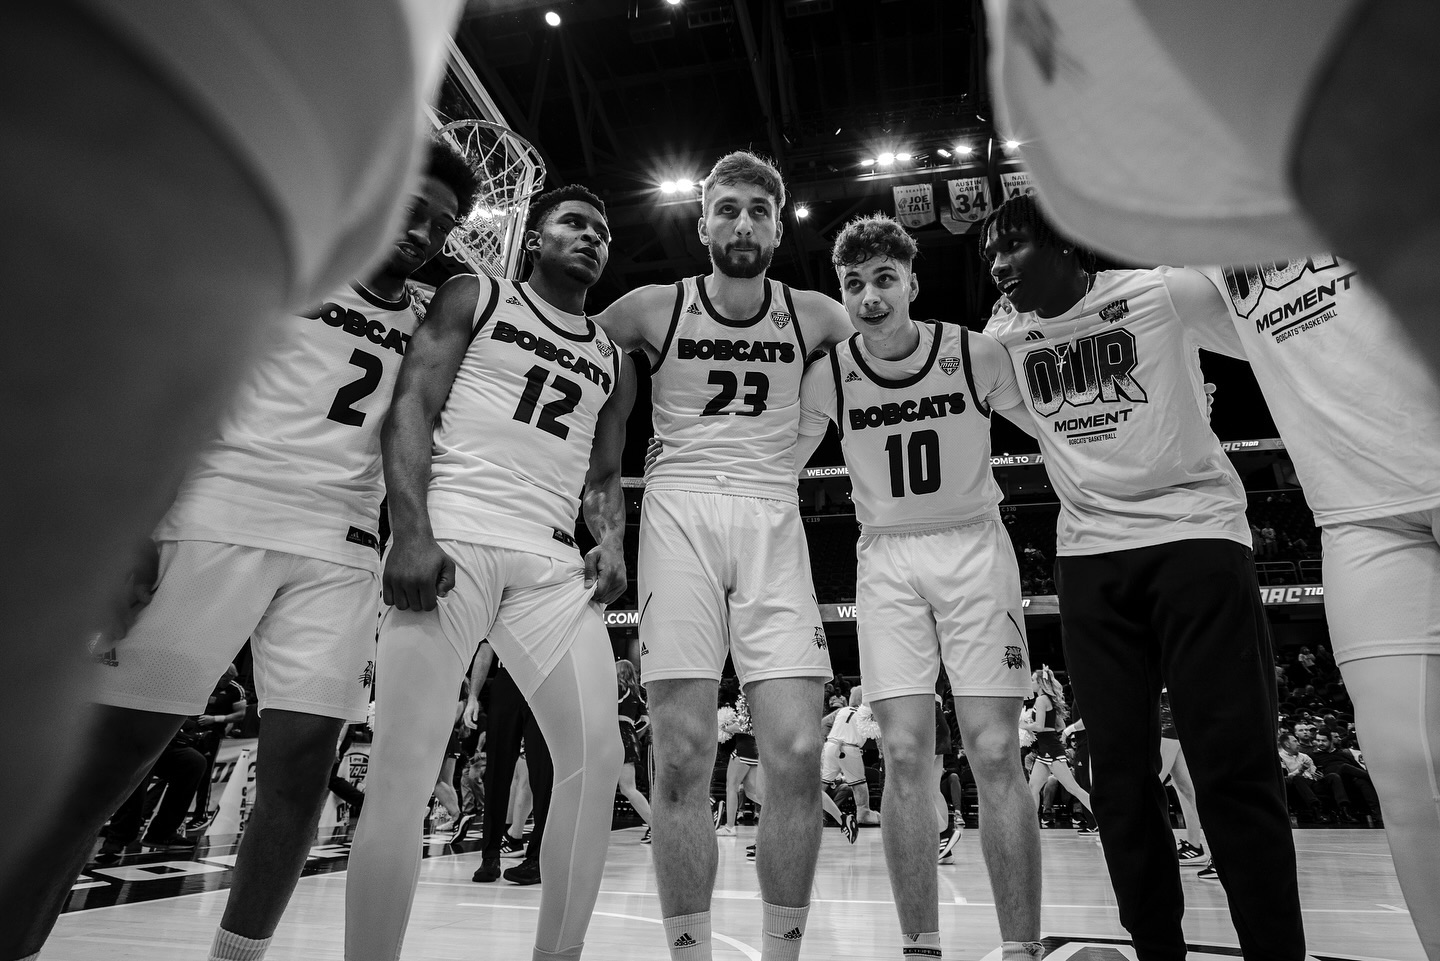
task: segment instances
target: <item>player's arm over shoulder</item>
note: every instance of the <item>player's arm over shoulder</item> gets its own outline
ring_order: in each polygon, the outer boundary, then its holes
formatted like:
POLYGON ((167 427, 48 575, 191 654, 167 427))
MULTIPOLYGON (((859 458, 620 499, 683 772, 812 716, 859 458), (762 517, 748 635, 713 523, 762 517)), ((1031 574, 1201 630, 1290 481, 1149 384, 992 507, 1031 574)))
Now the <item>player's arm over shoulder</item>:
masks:
POLYGON ((999 340, 988 333, 972 333, 969 338, 972 370, 976 391, 990 407, 1030 435, 1035 437, 1037 428, 1024 404, 1024 398, 1015 375, 1011 358, 1008 351, 999 340))
POLYGON ((1174 311, 1196 343, 1206 349, 1241 359, 1246 359, 1243 344, 1232 320, 1227 299, 1211 277, 1196 268, 1159 267, 1158 270, 1163 280, 1174 311))
POLYGON ((807 348, 813 353, 828 350, 856 332, 843 305, 832 297, 816 291, 792 289, 792 294, 807 348))
POLYGON ((802 472, 825 436, 830 421, 837 417, 837 404, 833 374, 827 351, 817 362, 810 364, 803 375, 800 392, 800 427, 796 446, 795 465, 798 474, 802 472))
POLYGON ((644 350, 652 362, 657 359, 664 343, 679 295, 675 285, 648 285, 628 292, 593 318, 620 348, 626 352, 644 350))

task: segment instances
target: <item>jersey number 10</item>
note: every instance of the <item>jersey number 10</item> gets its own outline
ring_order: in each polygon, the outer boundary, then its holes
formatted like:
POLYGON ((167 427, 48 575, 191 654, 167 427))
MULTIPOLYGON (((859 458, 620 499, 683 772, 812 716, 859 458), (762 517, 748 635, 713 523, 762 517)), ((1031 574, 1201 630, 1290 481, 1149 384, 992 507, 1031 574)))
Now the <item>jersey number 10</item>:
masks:
POLYGON ((891 491, 893 497, 904 497, 906 492, 906 469, 908 460, 909 489, 913 494, 922 495, 936 492, 941 487, 940 456, 938 434, 933 430, 922 430, 912 433, 902 453, 902 435, 892 435, 885 441, 885 449, 889 456, 891 491))

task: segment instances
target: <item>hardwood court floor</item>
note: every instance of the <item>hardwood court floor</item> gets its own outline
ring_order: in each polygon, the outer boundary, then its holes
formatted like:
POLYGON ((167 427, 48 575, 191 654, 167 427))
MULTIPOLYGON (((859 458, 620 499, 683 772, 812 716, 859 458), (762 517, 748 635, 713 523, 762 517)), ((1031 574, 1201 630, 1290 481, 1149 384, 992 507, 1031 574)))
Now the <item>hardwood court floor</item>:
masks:
MULTIPOLYGON (((1400 893, 1382 830, 1297 830, 1301 891, 1311 954, 1425 961, 1400 893)), ((74 910, 61 917, 41 961, 201 959, 226 902, 229 856, 204 850, 193 858, 159 868, 156 859, 106 875, 92 869, 79 883, 77 906, 117 897, 81 899, 104 884, 147 884, 145 871, 195 872, 197 893, 74 910)), ((529 957, 541 888, 470 882, 480 856, 433 845, 423 866, 403 958, 432 961, 476 961, 529 957)), ((833 827, 825 832, 803 955, 807 959, 894 958, 899 935, 877 830, 864 830, 852 848, 833 827)), ((614 832, 601 895, 587 937, 585 957, 592 961, 666 959, 649 846, 639 845, 639 829, 614 832)), ((1123 939, 1098 842, 1066 830, 1042 831, 1045 878, 1043 925, 1046 934, 1123 939)), ((942 934, 946 959, 981 959, 996 951, 999 935, 976 832, 966 831, 953 864, 939 866, 942 934)), ((328 961, 342 958, 345 873, 338 870, 303 877, 268 955, 272 961, 328 961)), ((720 862, 713 917, 716 961, 758 960, 760 909, 754 866, 743 854, 755 830, 741 827, 739 838, 719 838, 720 862)), ((1235 957, 1235 937, 1220 884, 1198 881, 1193 869, 1185 871, 1186 931, 1191 943, 1233 946, 1213 953, 1235 957)), ((1059 947, 1056 957, 1134 957, 1125 950, 1079 950, 1059 947)), ((342 868, 344 845, 317 846, 317 863, 342 868)))

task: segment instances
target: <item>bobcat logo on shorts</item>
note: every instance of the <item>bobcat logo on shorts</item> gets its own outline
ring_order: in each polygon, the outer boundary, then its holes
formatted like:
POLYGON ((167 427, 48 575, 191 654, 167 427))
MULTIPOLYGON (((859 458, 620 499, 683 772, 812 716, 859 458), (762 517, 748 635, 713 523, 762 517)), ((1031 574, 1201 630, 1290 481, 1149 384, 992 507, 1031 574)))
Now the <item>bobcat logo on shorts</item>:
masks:
POLYGON ((360 674, 358 679, 363 688, 369 689, 373 686, 375 673, 375 661, 370 660, 360 674))
POLYGON ((611 356, 613 352, 613 348, 610 343, 603 341, 599 341, 596 346, 601 355, 607 358, 611 356))
POLYGON ((792 320, 792 316, 788 311, 778 310, 772 310, 772 320, 777 328, 783 329, 790 324, 792 320))
POLYGON ((1006 645, 1003 661, 1006 667, 1012 669, 1022 669, 1024 665, 1024 658, 1020 647, 1013 645, 1006 645))
POLYGON ((816 626, 814 630, 813 642, 817 649, 826 650, 828 646, 825 632, 823 628, 816 626))
POLYGON ((948 376, 952 374, 961 367, 961 359, 953 356, 946 356, 939 358, 939 368, 948 376))

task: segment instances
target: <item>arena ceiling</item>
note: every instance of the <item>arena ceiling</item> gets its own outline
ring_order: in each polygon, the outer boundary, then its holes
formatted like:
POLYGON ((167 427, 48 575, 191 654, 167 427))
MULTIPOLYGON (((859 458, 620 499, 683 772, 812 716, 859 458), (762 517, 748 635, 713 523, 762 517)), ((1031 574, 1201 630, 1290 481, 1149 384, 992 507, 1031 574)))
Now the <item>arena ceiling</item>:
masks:
MULTIPOLYGON (((469 0, 455 43, 511 126, 538 147, 548 167, 547 187, 581 182, 605 199, 614 236, 610 265, 588 304, 597 311, 628 289, 708 271, 708 258, 695 233, 699 194, 663 194, 660 183, 683 178, 699 181, 718 157, 735 148, 753 149, 777 160, 792 194, 771 275, 790 284, 835 293, 828 249, 838 228, 856 214, 895 210, 891 186, 932 181, 942 197, 946 178, 976 174, 1007 159, 993 125, 985 71, 984 11, 979 0, 626 0, 469 0), (887 150, 913 156, 885 171, 860 163, 887 150), (976 150, 965 166, 938 153, 961 142, 976 150), (551 11, 561 18, 558 28, 545 22, 551 11), (810 216, 796 219, 801 204, 810 216)), ((919 229, 921 291, 914 314, 982 328, 997 294, 975 253, 974 238, 934 224, 919 229)), ((1273 436, 1274 427, 1245 364, 1206 357, 1207 377, 1222 384, 1214 421, 1221 438, 1273 436)), ((1005 423, 997 431, 996 450, 1034 451, 1033 441, 1005 423)), ((640 404, 630 430, 648 435, 648 405, 640 404)), ((820 462, 839 463, 838 445, 826 444, 820 462)))

